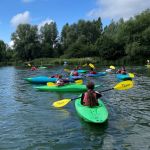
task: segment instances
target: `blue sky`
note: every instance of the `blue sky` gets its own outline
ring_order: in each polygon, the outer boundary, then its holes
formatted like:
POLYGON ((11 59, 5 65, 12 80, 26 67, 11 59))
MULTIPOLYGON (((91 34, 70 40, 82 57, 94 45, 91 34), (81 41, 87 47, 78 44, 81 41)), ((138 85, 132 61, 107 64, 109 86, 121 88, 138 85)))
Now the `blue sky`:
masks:
POLYGON ((67 23, 71 24, 78 21, 79 19, 83 19, 87 20, 96 19, 100 16, 102 19, 103 25, 109 24, 110 20, 117 20, 122 17, 122 18, 127 19, 135 15, 148 8, 150 8, 150 1, 148 0, 1 0, 0 3, 0 39, 7 43, 11 42, 11 33, 13 33, 16 29, 16 28, 19 23, 26 23, 35 24, 40 26, 47 22, 49 22, 52 20, 56 22, 59 32, 60 32, 64 24, 67 23))

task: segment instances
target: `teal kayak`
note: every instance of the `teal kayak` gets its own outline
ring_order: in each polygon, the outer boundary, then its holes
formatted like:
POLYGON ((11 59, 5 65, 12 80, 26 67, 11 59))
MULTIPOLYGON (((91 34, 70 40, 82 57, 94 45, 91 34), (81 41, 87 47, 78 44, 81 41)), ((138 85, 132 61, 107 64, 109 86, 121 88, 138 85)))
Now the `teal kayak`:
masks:
POLYGON ((123 81, 128 80, 132 80, 132 78, 128 75, 130 74, 117 74, 116 77, 117 79, 123 81))
POLYGON ((48 82, 55 82, 59 79, 57 78, 52 78, 45 76, 35 76, 37 77, 24 78, 25 80, 31 83, 38 84, 46 84, 48 82))
POLYGON ((87 122, 96 123, 104 123, 108 118, 108 111, 106 107, 100 98, 98 101, 99 105, 100 106, 91 107, 87 106, 83 106, 81 103, 81 98, 78 98, 75 102, 75 107, 77 112, 79 116, 87 122))
MULTIPOLYGON (((87 90, 86 85, 76 84, 67 84, 63 86, 41 86, 33 87, 36 89, 40 91, 49 91, 64 92, 83 92, 87 90)), ((98 87, 100 85, 95 85, 95 87, 98 87)))
POLYGON ((79 73, 85 73, 89 71, 87 70, 80 70, 82 69, 76 71, 79 73))

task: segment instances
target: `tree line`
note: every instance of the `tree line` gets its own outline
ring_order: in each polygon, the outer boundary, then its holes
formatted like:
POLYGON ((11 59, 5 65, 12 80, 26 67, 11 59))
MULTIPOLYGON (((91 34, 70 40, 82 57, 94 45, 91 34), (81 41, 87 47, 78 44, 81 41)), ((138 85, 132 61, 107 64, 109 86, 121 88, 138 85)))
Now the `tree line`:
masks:
POLYGON ((136 60, 137 62, 142 60, 144 61, 150 57, 150 18, 150 9, 147 9, 140 14, 133 17, 126 21, 122 18, 117 22, 113 21, 107 26, 103 27, 102 22, 100 17, 96 20, 88 21, 80 20, 76 23, 69 25, 67 22, 62 29, 61 34, 58 33, 57 25, 56 22, 47 23, 39 29, 37 25, 25 24, 19 24, 15 32, 11 34, 11 39, 14 43, 13 47, 10 47, 1 40, 0 41, 0 62, 13 60, 17 60, 28 61, 38 58, 72 58, 93 57, 97 56, 101 59, 111 61, 115 60, 124 59, 131 61, 136 60))

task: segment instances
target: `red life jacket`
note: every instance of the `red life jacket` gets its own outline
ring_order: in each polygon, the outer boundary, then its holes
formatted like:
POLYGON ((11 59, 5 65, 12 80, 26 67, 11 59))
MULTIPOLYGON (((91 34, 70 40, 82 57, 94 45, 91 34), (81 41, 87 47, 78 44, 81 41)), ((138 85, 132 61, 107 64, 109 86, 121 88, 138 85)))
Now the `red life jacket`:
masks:
POLYGON ((94 71, 91 71, 90 74, 98 74, 94 71))
POLYGON ((76 71, 74 71, 73 74, 73 76, 78 76, 78 72, 76 71))
POLYGON ((83 100, 84 105, 87 106, 97 106, 96 103, 97 105, 98 101, 96 98, 96 93, 94 91, 88 90, 89 91, 85 92, 83 100), (87 92, 92 92, 92 93, 94 97, 93 101, 91 103, 89 97, 89 93, 87 92), (95 102, 95 100, 96 100, 96 101, 95 102))

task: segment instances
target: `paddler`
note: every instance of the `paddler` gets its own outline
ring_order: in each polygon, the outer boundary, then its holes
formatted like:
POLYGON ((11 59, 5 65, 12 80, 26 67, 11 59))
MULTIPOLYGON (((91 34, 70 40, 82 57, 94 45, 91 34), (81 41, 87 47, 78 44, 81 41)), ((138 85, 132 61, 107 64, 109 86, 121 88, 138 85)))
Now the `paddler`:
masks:
POLYGON ((86 86, 88 90, 86 91, 88 92, 83 93, 81 99, 81 104, 85 106, 89 106, 92 107, 100 105, 98 103, 98 98, 100 98, 102 96, 101 93, 100 93, 96 91, 94 91, 94 86, 95 86, 93 82, 88 82, 86 86))

